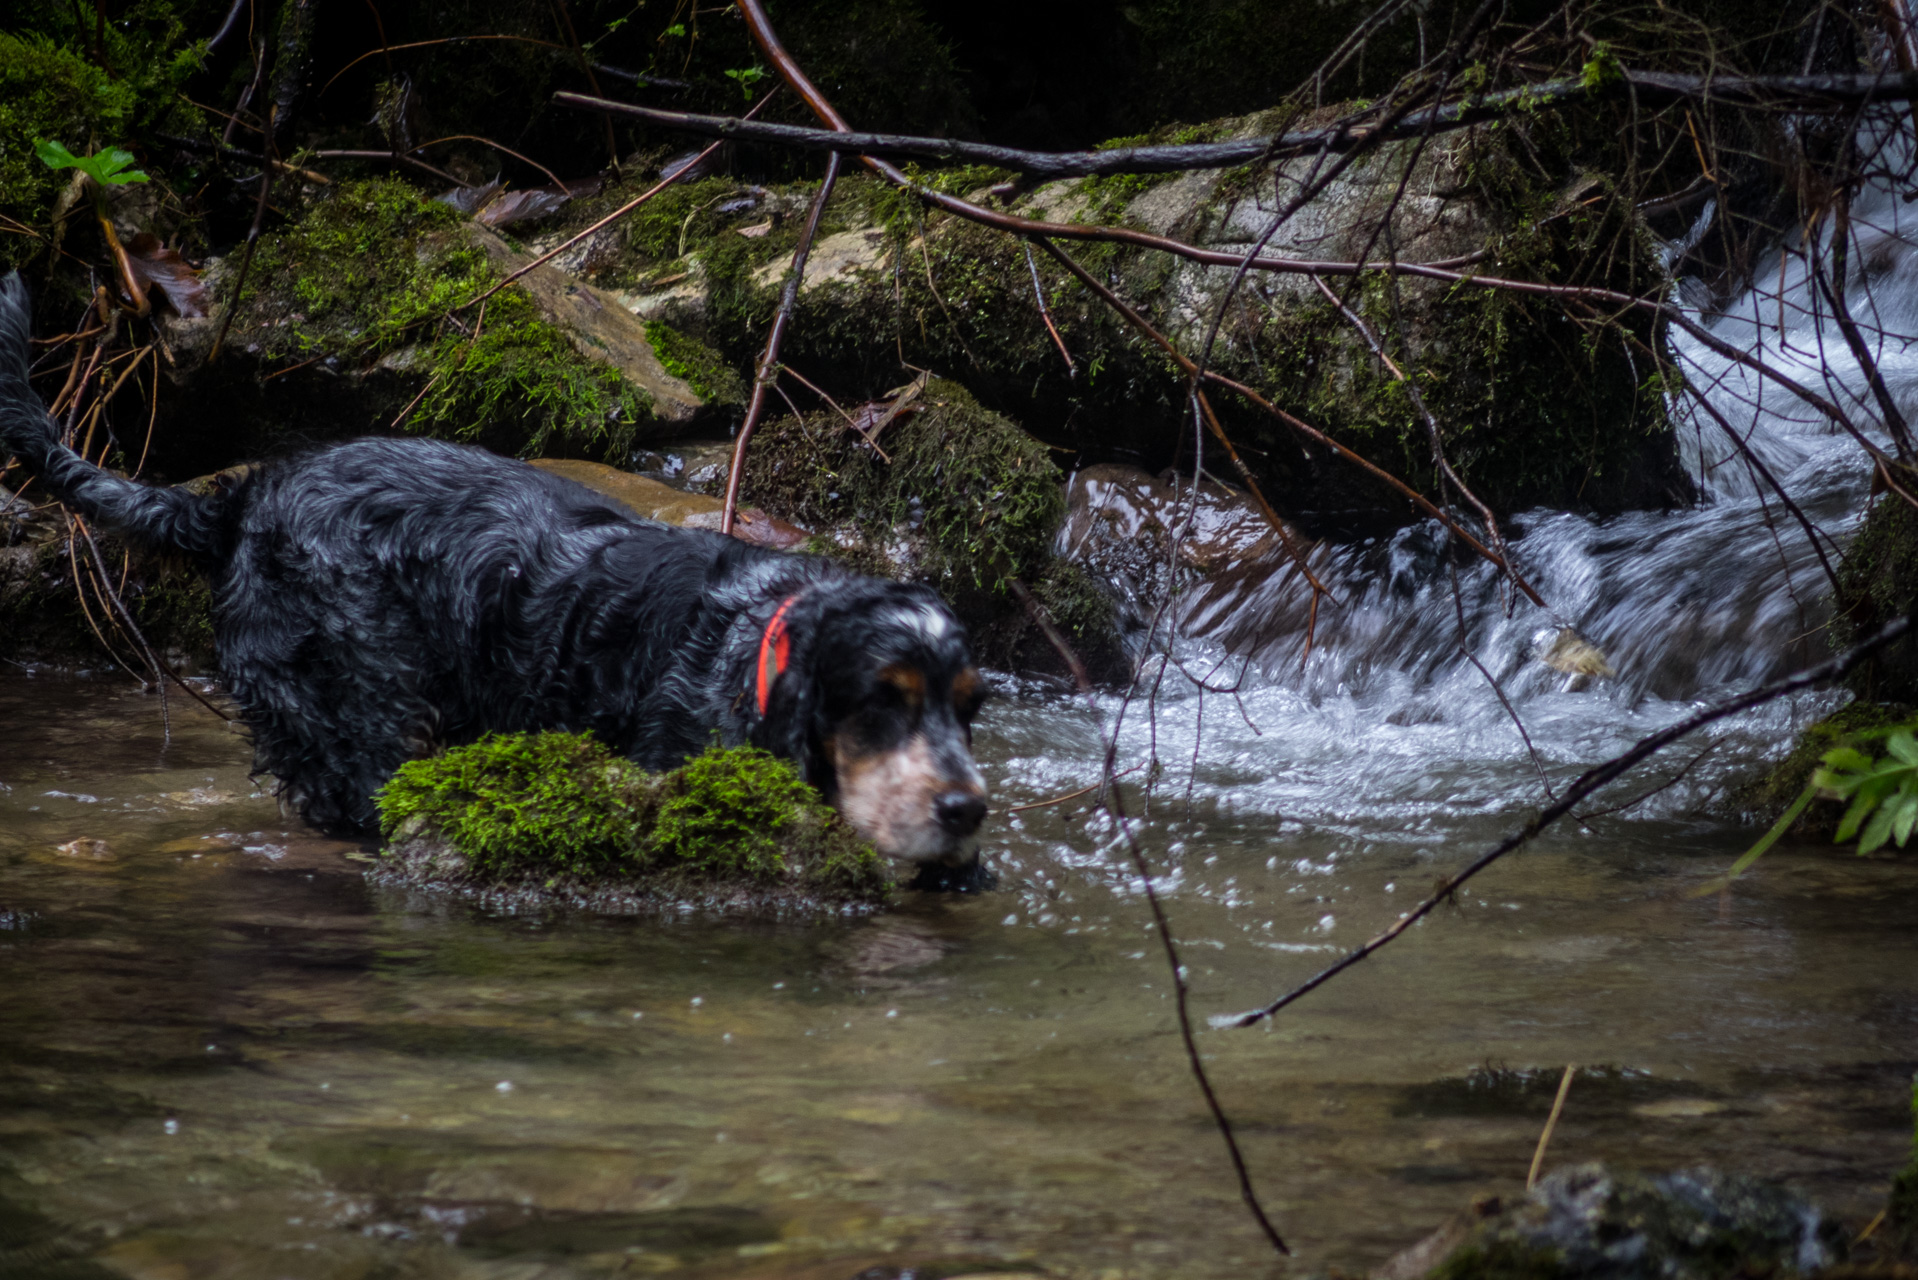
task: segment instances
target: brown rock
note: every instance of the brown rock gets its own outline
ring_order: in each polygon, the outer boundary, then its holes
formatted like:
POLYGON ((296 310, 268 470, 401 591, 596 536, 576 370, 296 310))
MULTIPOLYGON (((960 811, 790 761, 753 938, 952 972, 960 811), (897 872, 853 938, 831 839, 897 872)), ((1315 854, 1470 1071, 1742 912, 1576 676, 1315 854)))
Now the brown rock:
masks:
MULTIPOLYGON (((644 518, 688 528, 719 530, 723 502, 718 498, 681 491, 663 483, 602 464, 579 460, 539 459, 530 464, 579 484, 617 501, 644 518)), ((741 508, 736 514, 733 537, 777 550, 791 550, 804 546, 810 536, 806 530, 768 515, 758 508, 741 508)))

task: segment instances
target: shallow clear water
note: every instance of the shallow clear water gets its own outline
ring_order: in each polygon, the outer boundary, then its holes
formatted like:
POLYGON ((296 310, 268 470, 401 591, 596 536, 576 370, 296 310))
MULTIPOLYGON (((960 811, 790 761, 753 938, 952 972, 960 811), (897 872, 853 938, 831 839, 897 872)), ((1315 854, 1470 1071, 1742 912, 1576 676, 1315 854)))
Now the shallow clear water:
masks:
MULTIPOLYGON (((349 846, 303 834, 247 783, 244 740, 175 698, 175 743, 162 749, 156 704, 116 680, 14 674, 0 701, 0 1273, 168 1278, 557 1277, 666 1273, 702 1277, 851 1277, 870 1265, 1039 1266, 1064 1275, 1210 1276, 1278 1271, 1248 1221, 1178 1051, 1166 979, 1134 884, 1078 802, 994 820, 987 842, 1003 888, 977 897, 921 897, 875 919, 808 924, 502 917, 367 885, 349 846)), ((1573 1085, 1551 1160, 1605 1157, 1659 1168, 1709 1161, 1785 1179, 1862 1222, 1909 1148, 1908 1080, 1918 1061, 1918 863, 1785 846, 1724 897, 1688 898, 1752 833, 1696 819, 1657 816, 1568 828, 1478 880, 1458 904, 1260 1031, 1206 1030, 1201 1042, 1299 1273, 1373 1266, 1485 1190, 1517 1190, 1565 1062, 1606 1067, 1573 1085)), ((1268 686, 1246 703, 1206 698, 1204 763, 1185 799, 1197 699, 1164 695, 1156 731, 1169 767, 1142 835, 1187 953, 1200 1019, 1268 999, 1385 923, 1535 802, 1538 784, 1508 723, 1491 716, 1401 725, 1268 686)), ((979 745, 1001 802, 1051 796, 1096 776, 1097 733, 1074 704, 1030 694, 993 703, 979 745)), ((1678 709, 1557 693, 1533 701, 1557 771, 1607 752, 1678 709)), ((1153 731, 1133 707, 1120 767, 1144 758, 1153 731)), ((1748 742, 1777 740, 1789 714, 1736 727, 1748 742)), ((1718 786, 1710 756, 1685 787, 1718 786)))

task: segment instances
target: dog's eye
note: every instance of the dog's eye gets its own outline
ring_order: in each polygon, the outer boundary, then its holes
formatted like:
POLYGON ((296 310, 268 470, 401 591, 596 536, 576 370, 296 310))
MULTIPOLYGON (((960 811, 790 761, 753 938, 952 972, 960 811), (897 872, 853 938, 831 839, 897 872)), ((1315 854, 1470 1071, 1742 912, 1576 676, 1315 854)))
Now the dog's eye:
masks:
POLYGON ((969 666, 954 676, 950 692, 951 702, 961 721, 970 722, 988 697, 987 691, 982 688, 978 670, 969 666))
POLYGON ((880 670, 877 674, 881 686, 896 693, 909 708, 917 712, 924 704, 926 692, 926 676, 918 668, 904 664, 892 664, 880 670))

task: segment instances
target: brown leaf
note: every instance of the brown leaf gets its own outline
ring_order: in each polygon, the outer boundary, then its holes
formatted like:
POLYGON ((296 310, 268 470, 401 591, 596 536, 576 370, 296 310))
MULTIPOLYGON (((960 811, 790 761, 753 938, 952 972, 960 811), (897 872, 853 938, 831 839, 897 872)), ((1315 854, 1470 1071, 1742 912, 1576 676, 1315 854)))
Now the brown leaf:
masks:
POLYGON ((556 190, 550 186, 504 192, 486 205, 477 215, 477 220, 486 226, 499 227, 538 219, 554 213, 573 197, 568 193, 556 190))
POLYGON ((748 238, 759 238, 768 234, 772 230, 774 223, 770 218, 761 223, 736 229, 738 235, 748 238))
POLYGON ((198 273, 174 250, 165 246, 155 234, 141 231, 124 245, 132 273, 144 290, 157 289, 181 318, 196 318, 210 314, 209 297, 198 273))

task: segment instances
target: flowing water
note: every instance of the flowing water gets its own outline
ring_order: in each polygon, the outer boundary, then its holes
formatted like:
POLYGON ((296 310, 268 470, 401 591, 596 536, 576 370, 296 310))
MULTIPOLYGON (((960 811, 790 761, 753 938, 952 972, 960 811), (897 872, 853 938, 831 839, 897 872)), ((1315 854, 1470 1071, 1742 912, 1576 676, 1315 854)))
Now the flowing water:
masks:
MULTIPOLYGON (((1836 695, 1764 707, 1621 785, 1616 802, 1669 783, 1633 810, 1564 826, 1487 874, 1398 944, 1256 1030, 1201 1029, 1200 1043, 1294 1263, 1276 1262, 1250 1223, 1180 1054, 1165 971, 1121 834, 1082 799, 997 817, 984 843, 1001 888, 975 897, 917 895, 884 916, 809 924, 502 915, 367 885, 359 849, 301 832, 246 777, 247 745, 204 711, 174 702, 175 739, 163 745, 156 704, 115 678, 15 672, 0 695, 0 1275, 352 1280, 368 1277, 885 1277, 1037 1268, 1069 1276, 1200 1276, 1365 1270, 1485 1192, 1517 1192, 1565 1064, 1579 1064, 1551 1160, 1607 1158, 1660 1169, 1707 1161, 1784 1180, 1862 1223, 1909 1150, 1908 1083, 1918 1059, 1918 863, 1786 842, 1726 894, 1692 897, 1753 835, 1701 811, 1836 695)), ((1822 652, 1823 574, 1801 531, 1700 420, 1686 444, 1710 501, 1693 510, 1600 520, 1542 511, 1512 521, 1507 536, 1550 609, 1517 606, 1490 571, 1448 555, 1431 528, 1316 554, 1336 591, 1302 672, 1304 597, 1277 560, 1238 566, 1185 597, 1178 667, 1096 707, 1008 680, 980 724, 978 750, 1000 804, 1034 801, 1095 783, 1111 731, 1145 853, 1183 944, 1199 1022, 1267 1001, 1386 924, 1540 802, 1540 772, 1561 780, 1699 705, 1822 652), (1568 677, 1535 661, 1538 641, 1569 625, 1600 646, 1616 676, 1568 677)), ((1861 509, 1866 475, 1855 445, 1693 349, 1692 371, 1809 514, 1841 543, 1861 509)), ((1745 346, 1813 350, 1816 321, 1754 291, 1716 323, 1745 346)), ((1853 302, 1862 315, 1895 293, 1912 262, 1888 220, 1853 302)), ((1886 373, 1902 399, 1918 391, 1918 362, 1886 343, 1886 373)))

